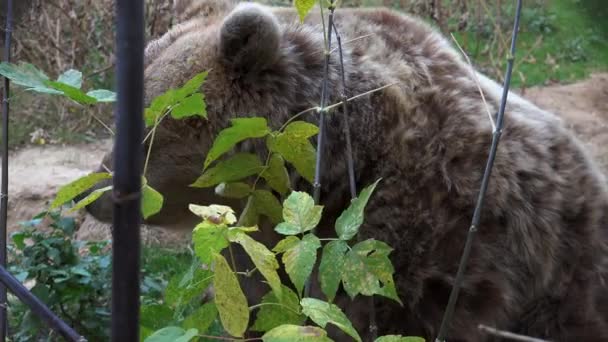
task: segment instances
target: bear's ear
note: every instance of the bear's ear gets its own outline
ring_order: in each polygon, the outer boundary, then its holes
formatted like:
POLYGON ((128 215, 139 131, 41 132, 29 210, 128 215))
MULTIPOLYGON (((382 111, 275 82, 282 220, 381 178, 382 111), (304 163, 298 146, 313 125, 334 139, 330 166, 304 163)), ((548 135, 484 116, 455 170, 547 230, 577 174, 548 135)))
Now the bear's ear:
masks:
POLYGON ((177 23, 181 23, 194 18, 204 17, 202 18, 216 17, 228 13, 235 5, 235 0, 174 0, 173 9, 176 20, 177 23))
POLYGON ((220 51, 221 57, 226 64, 238 70, 247 72, 258 71, 273 64, 279 56, 279 51, 281 40, 281 30, 277 18, 267 9, 264 6, 253 3, 241 3, 225 18, 220 31, 220 51))

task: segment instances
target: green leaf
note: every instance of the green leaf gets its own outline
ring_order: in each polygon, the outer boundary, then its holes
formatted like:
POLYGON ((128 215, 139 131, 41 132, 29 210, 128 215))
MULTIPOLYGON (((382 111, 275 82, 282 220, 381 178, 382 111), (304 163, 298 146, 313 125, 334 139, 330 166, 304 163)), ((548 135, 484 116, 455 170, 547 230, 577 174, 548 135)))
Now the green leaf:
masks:
POLYGON ((368 201, 372 193, 380 180, 379 178, 375 183, 363 189, 358 197, 352 200, 350 205, 340 216, 336 221, 336 231, 339 238, 343 240, 351 240, 357 233, 364 220, 364 211, 368 201))
POLYGON ((208 71, 204 71, 199 73, 194 76, 189 80, 180 88, 175 91, 175 97, 178 99, 182 99, 196 92, 199 92, 201 87, 205 80, 208 74, 208 71))
POLYGON ((282 207, 280 203, 276 197, 270 192, 266 190, 255 190, 252 195, 257 213, 265 216, 269 218, 271 222, 275 225, 283 221, 282 216, 282 207))
POLYGON ((57 82, 63 83, 75 88, 80 89, 82 85, 82 73, 79 71, 72 69, 65 71, 63 74, 58 77, 57 82))
POLYGON ((409 336, 395 335, 387 335, 379 337, 373 342, 425 342, 425 339, 420 337, 409 336))
POLYGON ((311 326, 301 326, 288 324, 284 324, 269 331, 262 336, 262 341, 267 342, 331 342, 331 339, 327 337, 326 331, 320 328, 311 326))
POLYGON ((295 286, 299 294, 301 294, 305 282, 312 272, 317 256, 317 249, 321 247, 321 244, 318 238, 312 234, 307 234, 296 244, 284 252, 282 260, 285 265, 285 269, 290 279, 295 286))
POLYGON ((74 207, 70 208, 71 209, 67 212, 73 212, 83 208, 90 204, 96 200, 100 197, 106 192, 112 189, 112 185, 106 187, 95 190, 88 195, 83 199, 76 203, 74 207))
POLYGON ((209 265, 213 259, 213 255, 216 253, 220 253, 223 249, 229 246, 229 242, 224 235, 227 229, 225 225, 216 225, 205 221, 196 226, 193 231, 193 240, 195 253, 203 264, 209 265))
POLYGON ((210 302, 206 303, 197 309, 184 319, 182 326, 185 329, 197 329, 201 334, 207 331, 218 315, 217 307, 214 302, 210 302))
POLYGON ((102 89, 98 89, 96 90, 92 90, 86 93, 86 95, 96 99, 98 103, 99 102, 115 102, 117 98, 116 93, 109 90, 102 89))
MULTIPOLYGON (((170 107, 175 106, 187 97, 199 91, 207 75, 206 71, 196 75, 182 86, 181 88, 168 90, 164 93, 154 98, 148 108, 146 108, 144 116, 146 126, 152 126, 161 115, 167 111, 170 107)), ((195 99, 190 101, 196 101, 195 99)))
POLYGON ((249 310, 247 300, 241 289, 237 278, 231 269, 224 257, 215 253, 215 277, 213 282, 215 291, 215 300, 222 324, 226 331, 233 336, 238 337, 242 337, 247 328, 249 320, 249 310))
POLYGON ((204 172, 191 186, 201 188, 213 186, 223 182, 228 182, 237 181, 249 176, 259 173, 262 170, 263 166, 257 155, 248 153, 238 153, 228 159, 220 162, 215 166, 209 169, 204 172))
POLYGON ((206 157, 203 168, 204 170, 214 161, 222 155, 233 148, 238 143, 249 138, 258 138, 266 136, 270 131, 265 118, 257 117, 250 118, 235 118, 231 120, 232 126, 220 131, 206 157))
POLYGON ((166 304, 176 308, 189 303, 193 301, 196 297, 200 297, 204 291, 208 288, 212 281, 214 272, 197 267, 189 270, 184 274, 177 274, 170 279, 165 290, 164 297, 166 304))
POLYGON ((279 265, 275 257, 275 255, 262 244, 256 241, 248 235, 238 232, 231 241, 240 244, 249 256, 256 267, 268 282, 270 286, 277 296, 281 298, 281 281, 277 272, 279 265))
POLYGON ((176 119, 180 119, 196 115, 207 119, 206 105, 203 94, 199 93, 195 93, 187 97, 182 100, 173 108, 171 112, 171 116, 176 119))
POLYGON ((217 185, 215 189, 215 193, 223 197, 231 198, 235 198, 239 199, 244 198, 250 195, 252 190, 250 185, 240 182, 234 182, 230 183, 221 183, 217 185))
POLYGON ((23 250, 26 246, 24 241, 25 241, 26 236, 24 232, 17 231, 12 234, 11 233, 11 238, 16 247, 20 250, 23 250))
POLYGON ((303 324, 307 317, 300 313, 300 308, 299 299, 296 293, 286 286, 282 286, 282 295, 280 299, 276 296, 274 292, 270 292, 263 296, 261 302, 259 311, 258 311, 256 320, 250 330, 265 332, 284 324, 303 324))
POLYGON ((151 216, 157 214, 162 208, 164 199, 162 195, 157 191, 148 185, 144 185, 143 188, 141 204, 141 208, 142 216, 146 219, 151 216))
POLYGON ((300 18, 300 21, 303 22, 305 18, 312 9, 316 3, 316 0, 295 0, 295 2, 294 3, 300 18))
POLYGON ((161 304, 153 304, 149 305, 145 305, 140 308, 140 315, 141 319, 140 324, 154 331, 162 328, 166 326, 166 324, 172 320, 173 312, 168 306, 161 304))
POLYGON ((361 338, 347 317, 338 306, 313 298, 303 298, 300 303, 302 307, 302 312, 306 315, 313 321, 324 329, 328 323, 332 324, 336 326, 359 342, 362 342, 361 338))
POLYGON ((64 95, 77 102, 81 104, 87 105, 96 103, 98 101, 93 97, 89 96, 81 90, 70 85, 55 81, 45 81, 46 85, 54 89, 61 91, 64 95))
MULTIPOLYGON (((0 65, 0 75, 10 79, 12 83, 29 88, 28 90, 32 90, 35 88, 47 88, 45 82, 49 80, 48 76, 31 64, 27 63, 20 63, 19 65, 1 62, 0 65)), ((51 89, 52 92, 56 94, 60 94, 62 93, 51 89)))
POLYGON ((274 253, 282 253, 286 251, 296 245, 300 242, 299 238, 295 236, 288 236, 283 239, 283 240, 279 241, 273 249, 274 253))
POLYGON ((344 288, 348 295, 353 298, 358 294, 369 296, 376 294, 390 298, 402 304, 397 294, 393 278, 394 269, 387 255, 393 250, 383 242, 372 239, 368 239, 357 244, 346 255, 343 269, 342 278, 344 288))
POLYGON ((290 182, 288 173, 284 163, 284 159, 280 155, 276 153, 272 153, 270 157, 269 163, 267 168, 259 175, 265 179, 267 183, 270 187, 278 192, 283 196, 290 188, 290 182))
POLYGON ((193 329, 185 330, 178 327, 171 326, 158 330, 151 335, 146 338, 144 342, 187 342, 191 340, 198 335, 198 329, 193 329))
POLYGON ((105 172, 101 173, 93 173, 82 177, 74 181, 67 184, 60 188, 55 198, 50 206, 50 210, 55 209, 67 202, 70 201, 83 192, 94 186, 94 185, 103 180, 112 178, 111 174, 105 172))
POLYGON ((267 147, 272 152, 278 153, 287 161, 293 165, 300 175, 310 182, 313 182, 315 166, 316 153, 315 149, 308 139, 318 133, 318 128, 311 124, 301 121, 295 121, 286 126, 284 132, 274 135, 269 136, 267 140, 267 147))
POLYGON ((345 260, 345 254, 348 249, 346 242, 337 240, 339 241, 332 241, 325 245, 323 249, 323 252, 319 268, 319 279, 322 291, 327 297, 329 301, 333 301, 337 292, 342 276, 342 272, 345 260))
POLYGON ((323 207, 315 204, 313 199, 311 196, 304 192, 293 191, 284 202, 283 209, 283 214, 284 222, 275 227, 275 231, 284 235, 294 235, 303 233, 316 227, 321 218, 323 207))

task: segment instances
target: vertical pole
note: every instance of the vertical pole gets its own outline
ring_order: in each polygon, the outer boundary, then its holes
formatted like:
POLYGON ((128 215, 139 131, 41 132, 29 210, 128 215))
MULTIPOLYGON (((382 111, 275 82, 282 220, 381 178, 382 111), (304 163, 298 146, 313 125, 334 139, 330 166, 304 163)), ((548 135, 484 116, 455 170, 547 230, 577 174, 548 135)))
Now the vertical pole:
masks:
MULTIPOLYGON (((2 114, 2 162, 0 198, 0 263, 2 267, 6 267, 7 259, 7 219, 8 197, 8 127, 9 105, 8 99, 9 95, 9 79, 4 77, 4 84, 2 104, 3 109, 2 114)), ((8 63, 10 60, 11 41, 13 22, 13 0, 8 0, 6 8, 5 42, 4 53, 4 61, 8 63)), ((7 334, 7 290, 5 285, 0 282, 0 341, 4 342, 7 334)))
POLYGON ((143 0, 116 0, 117 18, 117 36, 116 40, 117 74, 116 134, 114 148, 114 181, 113 248, 112 312, 112 341, 139 341, 139 294, 140 228, 141 178, 143 154, 141 142, 143 138, 143 90, 144 10, 143 0))

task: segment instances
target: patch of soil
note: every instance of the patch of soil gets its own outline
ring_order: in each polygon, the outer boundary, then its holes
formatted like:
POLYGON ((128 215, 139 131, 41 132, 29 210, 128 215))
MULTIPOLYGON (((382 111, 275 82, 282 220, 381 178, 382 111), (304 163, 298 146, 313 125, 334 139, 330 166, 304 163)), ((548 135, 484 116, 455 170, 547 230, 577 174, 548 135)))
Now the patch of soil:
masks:
MULTIPOLYGON (((111 141, 105 140, 93 144, 66 146, 42 146, 28 147, 11 153, 9 168, 9 213, 8 228, 9 232, 19 229, 18 222, 27 220, 47 208, 59 187, 96 169, 105 152, 111 150, 111 141)), ((572 129, 588 148, 604 172, 608 172, 608 73, 592 75, 588 80, 568 85, 556 85, 530 88, 520 92, 526 98, 543 108, 554 112, 563 118, 566 125, 572 129)), ((188 232, 167 231, 157 227, 143 226, 142 231, 143 242, 147 244, 156 244, 166 246, 182 246, 190 237, 188 232)), ((109 225, 97 221, 89 215, 80 212, 76 214, 81 223, 77 238, 88 240, 108 239, 111 235, 109 225)))
POLYGON ((564 122, 586 146, 604 173, 608 175, 608 73, 592 74, 589 79, 569 85, 555 85, 543 87, 534 87, 521 92, 523 96, 540 107, 558 114, 564 122))

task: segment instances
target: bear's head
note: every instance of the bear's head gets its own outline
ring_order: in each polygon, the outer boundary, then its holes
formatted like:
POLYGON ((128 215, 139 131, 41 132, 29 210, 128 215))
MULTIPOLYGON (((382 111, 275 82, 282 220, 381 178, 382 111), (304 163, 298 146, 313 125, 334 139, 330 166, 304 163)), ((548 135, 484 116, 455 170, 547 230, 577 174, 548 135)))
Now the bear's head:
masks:
MULTIPOLYGON (((253 3, 235 3, 219 0, 185 1, 176 2, 176 10, 185 11, 186 21, 177 25, 159 39, 148 44, 145 55, 145 106, 149 105, 154 98, 172 88, 178 88, 199 72, 209 71, 202 88, 205 98, 208 119, 192 118, 181 120, 165 118, 156 131, 148 163, 146 175, 149 185, 163 194, 165 202, 162 211, 149 219, 147 223, 168 227, 177 226, 192 227, 195 218, 188 210, 188 203, 210 204, 210 202, 238 206, 214 195, 213 189, 198 189, 189 186, 200 176, 205 156, 219 131, 230 125, 229 120, 236 117, 255 116, 265 117, 273 128, 279 128, 291 115, 318 105, 324 61, 322 29, 318 27, 298 25, 296 11, 287 11, 280 17, 274 13, 274 9, 253 3)), ((106 194, 86 208, 94 217, 107 222, 111 221, 113 202, 110 194, 106 194)), ((105 156, 100 172, 113 166, 112 152, 105 156)), ((151 138, 143 146, 142 153, 146 154, 151 138)), ((96 188, 108 185, 100 183, 96 188)))

